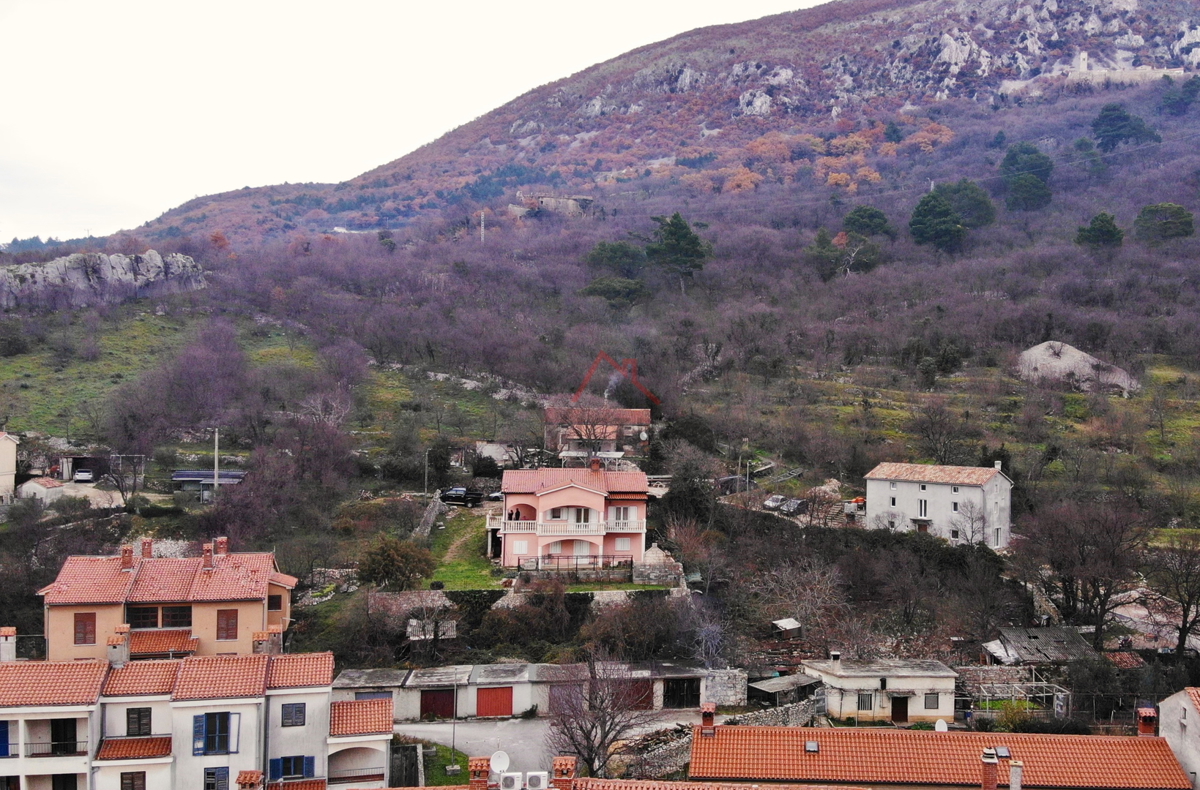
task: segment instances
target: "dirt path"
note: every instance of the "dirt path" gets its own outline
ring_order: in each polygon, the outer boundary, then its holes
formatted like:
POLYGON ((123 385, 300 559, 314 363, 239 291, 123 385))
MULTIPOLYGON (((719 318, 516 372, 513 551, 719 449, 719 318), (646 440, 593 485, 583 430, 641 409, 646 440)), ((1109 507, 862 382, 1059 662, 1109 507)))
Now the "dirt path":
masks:
POLYGON ((470 531, 466 531, 462 535, 455 539, 447 549, 442 562, 447 562, 457 560, 463 560, 467 559, 465 547, 469 540, 475 535, 470 531))

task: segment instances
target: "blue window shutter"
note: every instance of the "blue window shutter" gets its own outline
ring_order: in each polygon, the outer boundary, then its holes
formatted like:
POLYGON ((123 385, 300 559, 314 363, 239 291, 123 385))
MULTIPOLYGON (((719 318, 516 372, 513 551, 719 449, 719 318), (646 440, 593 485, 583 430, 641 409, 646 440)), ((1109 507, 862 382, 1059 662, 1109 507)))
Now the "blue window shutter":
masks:
POLYGON ((0 721, 0 757, 9 757, 9 721, 0 721))
POLYGON ((281 779, 283 773, 282 758, 274 758, 269 760, 269 780, 274 781, 281 779))
POLYGON ((312 778, 315 774, 315 756, 304 756, 304 778, 312 778))
POLYGON ((217 790, 228 790, 229 772, 229 767, 220 767, 216 769, 216 780, 217 790))
POLYGON ((205 752, 206 728, 205 723, 205 715, 201 714, 193 716, 193 755, 203 755, 205 752))

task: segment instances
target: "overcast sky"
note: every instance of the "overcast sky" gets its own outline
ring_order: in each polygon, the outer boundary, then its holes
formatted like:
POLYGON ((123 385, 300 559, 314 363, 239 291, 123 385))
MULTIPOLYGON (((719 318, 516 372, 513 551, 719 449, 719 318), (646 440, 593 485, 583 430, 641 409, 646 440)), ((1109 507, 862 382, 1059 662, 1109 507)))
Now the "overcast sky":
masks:
POLYGON ((0 125, 0 241, 34 236, 68 238, 132 228, 195 196, 281 182, 340 182, 397 158, 529 90, 630 50, 697 27, 745 20, 817 4, 817 0, 624 0, 554 4, 421 0, 316 2, 244 0, 186 3, 169 0, 0 0, 0 95, 6 105, 0 125))

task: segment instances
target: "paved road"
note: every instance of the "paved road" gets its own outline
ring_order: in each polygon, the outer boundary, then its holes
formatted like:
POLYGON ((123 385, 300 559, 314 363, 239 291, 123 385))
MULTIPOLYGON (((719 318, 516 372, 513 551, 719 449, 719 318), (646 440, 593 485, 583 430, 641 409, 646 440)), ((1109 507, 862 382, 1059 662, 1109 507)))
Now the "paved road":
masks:
MULTIPOLYGON (((498 750, 505 750, 511 758, 510 771, 550 770, 554 754, 544 745, 549 723, 545 718, 528 720, 514 719, 458 722, 455 726, 448 722, 398 724, 395 728, 396 733, 417 737, 451 746, 452 736, 458 750, 470 756, 489 756, 498 750)), ((699 724, 699 711, 683 710, 667 710, 659 713, 654 723, 643 730, 648 731, 671 726, 676 723, 699 724)), ((464 764, 464 781, 466 768, 464 764)))

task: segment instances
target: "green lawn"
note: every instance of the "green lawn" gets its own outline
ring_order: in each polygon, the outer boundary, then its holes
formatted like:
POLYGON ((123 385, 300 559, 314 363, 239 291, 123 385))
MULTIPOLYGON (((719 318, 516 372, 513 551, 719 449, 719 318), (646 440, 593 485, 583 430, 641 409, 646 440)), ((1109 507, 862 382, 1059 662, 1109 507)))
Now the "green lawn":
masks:
POLYGON ((445 521, 445 529, 439 529, 435 526, 431 534, 431 550, 438 565, 432 577, 427 581, 441 581, 447 590, 495 589, 500 587, 500 580, 492 575, 492 563, 485 557, 486 540, 485 519, 483 513, 475 510, 460 508, 445 521))
POLYGON ((452 751, 449 747, 439 744, 434 744, 438 750, 436 756, 425 759, 425 778, 426 786, 440 786, 466 784, 469 780, 468 771, 468 755, 460 751, 452 751), (460 769, 457 774, 451 775, 446 773, 446 766, 457 764, 460 769))

